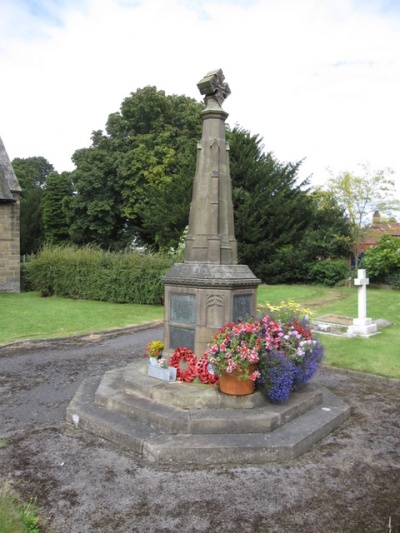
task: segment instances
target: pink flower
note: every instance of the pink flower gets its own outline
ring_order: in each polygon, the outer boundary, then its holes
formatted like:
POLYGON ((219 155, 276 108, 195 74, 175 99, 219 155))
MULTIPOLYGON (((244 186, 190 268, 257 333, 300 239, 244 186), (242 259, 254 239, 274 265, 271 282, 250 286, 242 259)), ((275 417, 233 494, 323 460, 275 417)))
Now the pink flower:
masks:
POLYGON ((258 354, 253 351, 251 351, 247 357, 250 363, 257 363, 259 360, 258 354))
POLYGON ((256 371, 255 371, 249 376, 250 378, 250 380, 254 381, 258 378, 259 378, 261 374, 260 373, 257 369, 256 371))

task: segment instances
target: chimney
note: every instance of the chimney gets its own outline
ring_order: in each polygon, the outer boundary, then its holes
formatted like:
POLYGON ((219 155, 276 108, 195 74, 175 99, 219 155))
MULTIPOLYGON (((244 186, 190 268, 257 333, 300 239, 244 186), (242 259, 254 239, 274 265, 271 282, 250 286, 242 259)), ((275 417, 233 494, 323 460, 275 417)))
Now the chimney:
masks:
POLYGON ((379 224, 380 222, 380 217, 381 219, 380 213, 379 211, 375 211, 373 215, 373 224, 379 224))

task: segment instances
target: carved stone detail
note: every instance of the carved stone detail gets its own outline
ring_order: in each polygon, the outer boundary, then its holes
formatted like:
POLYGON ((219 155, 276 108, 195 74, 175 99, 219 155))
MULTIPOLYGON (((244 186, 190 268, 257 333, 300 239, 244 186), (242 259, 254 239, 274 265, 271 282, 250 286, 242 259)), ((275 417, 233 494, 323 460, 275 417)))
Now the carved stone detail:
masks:
POLYGON ((209 308, 215 306, 219 307, 223 307, 224 301, 224 300, 221 296, 217 295, 209 295, 207 298, 206 303, 206 307, 209 308))
POLYGON ((213 95, 217 100, 220 106, 224 101, 231 93, 231 91, 228 84, 224 81, 225 79, 224 75, 221 69, 218 69, 207 73, 197 85, 201 94, 208 96, 213 95))

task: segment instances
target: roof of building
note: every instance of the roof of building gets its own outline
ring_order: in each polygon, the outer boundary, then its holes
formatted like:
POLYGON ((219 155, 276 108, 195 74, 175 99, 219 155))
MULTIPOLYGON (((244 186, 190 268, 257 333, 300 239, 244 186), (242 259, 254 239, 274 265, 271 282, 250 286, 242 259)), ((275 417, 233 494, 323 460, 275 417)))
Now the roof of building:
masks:
POLYGON ((371 246, 377 244, 381 239, 385 235, 390 235, 400 237, 400 224, 396 221, 392 220, 388 221, 382 221, 379 211, 376 211, 373 216, 373 222, 370 228, 367 232, 364 239, 363 238, 362 244, 371 246))
POLYGON ((13 193, 16 192, 21 192, 21 188, 12 166, 1 137, 0 138, 0 202, 11 202, 15 201, 13 193))

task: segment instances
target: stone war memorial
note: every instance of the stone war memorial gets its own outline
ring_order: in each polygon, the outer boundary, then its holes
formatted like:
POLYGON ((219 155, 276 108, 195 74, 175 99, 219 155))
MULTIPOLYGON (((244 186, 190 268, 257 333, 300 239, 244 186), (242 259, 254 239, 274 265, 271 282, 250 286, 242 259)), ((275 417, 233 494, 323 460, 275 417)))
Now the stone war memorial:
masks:
POLYGON ((202 138, 197 147, 197 163, 189 221, 189 230, 185 245, 185 259, 183 264, 175 264, 164 277, 165 291, 165 307, 164 340, 166 355, 170 354, 181 345, 191 349, 198 357, 204 353, 213 334, 224 324, 231 320, 235 321, 247 315, 256 315, 256 295, 257 287, 260 282, 246 265, 237 265, 237 245, 234 233, 234 221, 229 164, 229 148, 225 139, 225 121, 228 115, 221 106, 230 93, 229 86, 225 83, 221 69, 208 73, 198 84, 199 91, 205 95, 206 108, 202 113, 203 127, 202 138))
MULTIPOLYGON (((288 460, 297 457, 338 427, 350 416, 350 407, 318 382, 307 383, 281 403, 272 403, 258 390, 247 395, 225 394, 218 387, 195 380, 189 383, 176 381, 168 368, 156 369, 144 358, 124 367, 110 370, 102 377, 89 377, 80 386, 67 409, 67 420, 76 426, 109 440, 134 453, 142 460, 155 465, 212 465, 257 464, 288 460), (162 370, 166 377, 157 379, 158 370, 162 370)), ((197 147, 197 160, 184 261, 171 267, 164 277, 165 295, 163 357, 168 357, 186 349, 200 362, 214 334, 225 324, 256 313, 256 291, 260 282, 246 265, 238 265, 229 166, 229 149, 225 137, 225 121, 228 115, 221 107, 230 92, 221 69, 207 73, 197 85, 207 104, 202 113, 202 137, 197 147)))
POLYGON ((20 201, 21 189, 2 140, 0 136, 0 293, 15 293, 20 291, 20 201))

